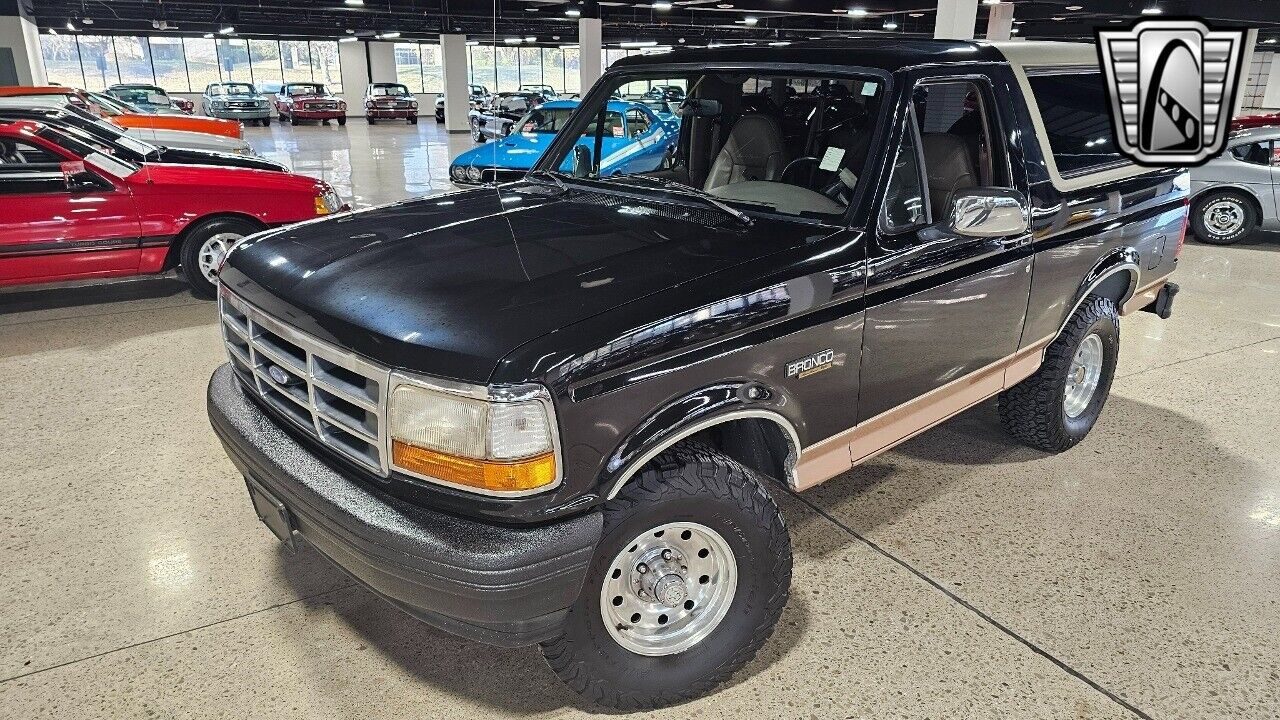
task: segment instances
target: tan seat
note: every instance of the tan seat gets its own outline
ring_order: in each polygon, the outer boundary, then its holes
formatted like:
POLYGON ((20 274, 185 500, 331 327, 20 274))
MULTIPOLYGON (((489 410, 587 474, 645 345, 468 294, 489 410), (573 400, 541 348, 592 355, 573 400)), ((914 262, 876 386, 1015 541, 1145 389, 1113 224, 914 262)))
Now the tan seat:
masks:
POLYGON ((776 120, 769 116, 758 114, 744 114, 735 124, 712 166, 704 184, 705 190, 745 181, 776 181, 783 170, 783 144, 780 128, 776 120))
POLYGON ((928 181, 931 206, 935 220, 941 219, 948 210, 948 204, 953 191, 979 186, 974 160, 967 143, 959 136, 948 133, 927 133, 922 136, 922 148, 928 181))

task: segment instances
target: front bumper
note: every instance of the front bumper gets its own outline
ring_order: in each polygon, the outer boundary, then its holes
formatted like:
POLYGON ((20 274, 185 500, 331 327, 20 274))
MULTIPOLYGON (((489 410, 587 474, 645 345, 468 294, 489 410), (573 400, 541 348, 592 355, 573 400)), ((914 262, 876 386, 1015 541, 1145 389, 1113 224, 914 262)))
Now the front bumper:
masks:
POLYGON ((416 117, 418 113, 417 108, 382 108, 374 107, 372 108, 366 108, 365 113, 366 117, 371 117, 381 119, 406 119, 416 117))
POLYGON ((578 596, 602 529, 602 514, 595 512, 537 527, 508 527, 465 519, 407 503, 345 476, 273 421, 242 391, 231 367, 225 364, 214 373, 207 388, 210 422, 236 468, 286 505, 297 533, 334 563, 389 602, 425 622, 468 639, 509 647, 532 644, 558 636, 568 608, 578 596))
POLYGON ((272 110, 269 106, 260 108, 232 108, 210 109, 209 116, 222 119, 243 120, 257 120, 272 117, 272 110))
POLYGON ((289 117, 294 117, 301 120, 324 120, 342 118, 346 116, 345 110, 312 110, 294 109, 286 111, 285 115, 289 117))

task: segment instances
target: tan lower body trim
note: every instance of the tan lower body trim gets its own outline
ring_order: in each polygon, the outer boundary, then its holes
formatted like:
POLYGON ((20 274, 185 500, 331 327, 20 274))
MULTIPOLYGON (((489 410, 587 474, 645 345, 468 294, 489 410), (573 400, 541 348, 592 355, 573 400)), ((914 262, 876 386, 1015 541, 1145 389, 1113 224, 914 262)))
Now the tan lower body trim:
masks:
POLYGON ((1127 315, 1143 308, 1155 301, 1160 291, 1172 273, 1170 273, 1155 280, 1137 289, 1129 300, 1125 302, 1120 311, 1120 315, 1127 315))
POLYGON ((804 449, 796 469, 796 489, 804 490, 839 474, 929 429, 1034 374, 1041 364, 1044 350, 1053 339, 1052 335, 1029 345, 1011 355, 876 416, 852 428, 804 449))

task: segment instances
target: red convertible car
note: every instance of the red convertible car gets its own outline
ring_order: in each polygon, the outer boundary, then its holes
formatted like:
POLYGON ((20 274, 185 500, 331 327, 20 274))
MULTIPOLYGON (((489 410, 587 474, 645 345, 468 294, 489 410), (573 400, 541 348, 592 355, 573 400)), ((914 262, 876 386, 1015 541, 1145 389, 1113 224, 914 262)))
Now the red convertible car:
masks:
POLYGON ((323 181, 291 173, 232 167, 139 163, 105 153, 51 126, 29 121, 0 122, 0 256, 0 287, 157 273, 179 266, 197 296, 212 298, 216 293, 217 273, 228 250, 241 238, 268 228, 314 218, 347 209, 332 188, 323 181))

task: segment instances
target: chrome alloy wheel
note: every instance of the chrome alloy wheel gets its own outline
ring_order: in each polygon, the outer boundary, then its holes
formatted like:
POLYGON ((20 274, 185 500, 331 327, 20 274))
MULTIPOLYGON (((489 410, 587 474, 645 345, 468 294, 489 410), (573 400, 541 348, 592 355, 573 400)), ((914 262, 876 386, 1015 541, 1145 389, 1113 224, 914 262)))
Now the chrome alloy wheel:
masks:
POLYGON ((204 241, 199 250, 197 255, 200 273, 212 283, 217 283, 217 273, 228 251, 244 235, 227 231, 213 235, 204 241))
POLYGON ((633 539, 608 567, 600 595, 601 618, 610 635, 625 649, 643 656, 665 656, 683 652, 705 639, 721 622, 732 604, 738 580, 737 563, 731 548, 718 532, 698 523, 676 522, 655 527, 633 539))
POLYGON ((1104 354, 1103 341, 1097 333, 1092 333, 1084 338, 1073 357, 1067 380, 1064 397, 1064 410, 1068 418, 1074 419, 1082 414, 1089 405, 1096 391, 1102 374, 1104 354))
POLYGON ((1212 203, 1202 210, 1204 224, 1215 235, 1227 237, 1239 232, 1245 223, 1245 211, 1238 201, 1227 199, 1223 199, 1212 203))

